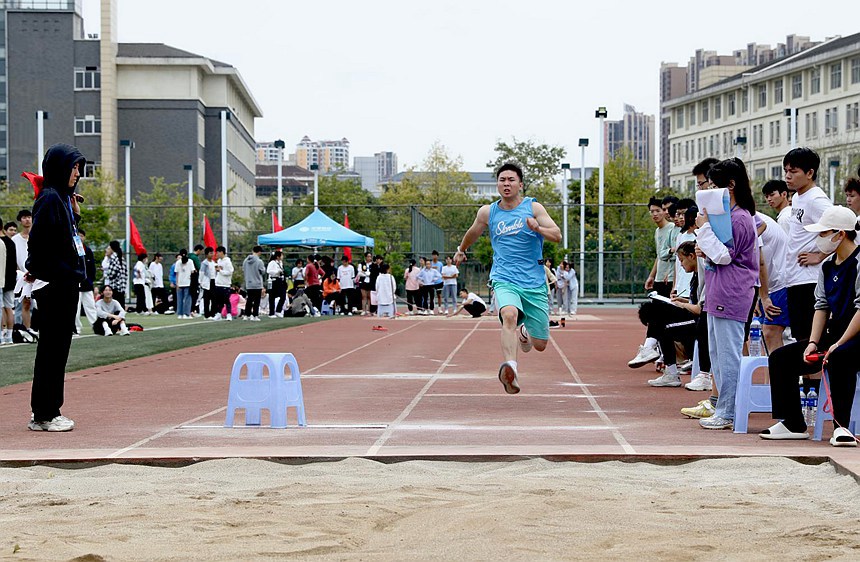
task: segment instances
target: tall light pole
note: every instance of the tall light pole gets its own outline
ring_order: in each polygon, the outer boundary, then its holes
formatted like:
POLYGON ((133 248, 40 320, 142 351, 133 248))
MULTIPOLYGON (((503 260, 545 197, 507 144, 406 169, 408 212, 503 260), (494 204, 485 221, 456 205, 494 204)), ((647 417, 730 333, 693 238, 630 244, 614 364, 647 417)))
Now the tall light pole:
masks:
POLYGON ((798 109, 795 107, 792 107, 785 109, 785 116, 789 117, 789 132, 790 148, 793 149, 797 147, 797 123, 798 109))
POLYGON ((584 296, 584 290, 585 286, 584 277, 585 253, 585 150, 589 143, 589 138, 579 138, 579 144, 581 151, 580 184, 580 236, 579 277, 580 281, 579 286, 579 296, 584 296))
POLYGON ((48 112, 41 110, 37 110, 36 114, 37 124, 37 153, 38 175, 43 175, 42 160, 44 156, 45 150, 44 122, 49 116, 48 112))
POLYGON ((562 188, 561 192, 563 216, 563 244, 566 261, 568 258, 568 202, 569 198, 568 191, 567 173, 570 169, 570 163, 561 163, 562 175, 562 188))
POLYGON ((829 160, 829 191, 830 199, 835 202, 835 191, 836 173, 840 163, 839 159, 834 158, 829 160))
POLYGON ((319 171, 318 168, 318 164, 311 164, 311 169, 314 174, 314 195, 313 199, 314 203, 314 210, 316 211, 318 208, 318 175, 319 171))
POLYGON ((187 189, 188 197, 188 244, 187 248, 190 253, 194 245, 193 238, 193 165, 189 164, 184 164, 183 169, 187 171, 187 181, 188 185, 187 189))
POLYGON ((222 244, 225 248, 229 249, 228 242, 228 190, 227 180, 228 176, 227 169, 227 121, 230 117, 230 112, 226 110, 220 111, 221 139, 221 196, 222 202, 221 206, 222 244))
POLYGON ((277 169, 277 210, 278 224, 283 225, 282 209, 283 205, 283 176, 282 172, 283 158, 283 150, 285 147, 285 142, 279 139, 274 142, 274 147, 278 150, 277 169))
POLYGON ((599 168, 598 217, 599 226, 598 237, 598 300, 602 300, 604 296, 604 192, 604 161, 605 157, 604 138, 604 121, 608 114, 605 107, 599 107, 595 113, 595 117, 599 119, 599 138, 598 142, 599 158, 599 168))
MULTIPOLYGON (((134 142, 130 140, 120 140, 120 146, 124 147, 125 173, 125 249, 127 259, 126 270, 130 269, 132 262, 129 256, 130 252, 130 215, 131 193, 131 149, 134 148, 134 142)), ((128 294, 129 287, 128 283, 122 290, 128 294)), ((128 277, 130 281, 133 276, 130 275, 128 277)))

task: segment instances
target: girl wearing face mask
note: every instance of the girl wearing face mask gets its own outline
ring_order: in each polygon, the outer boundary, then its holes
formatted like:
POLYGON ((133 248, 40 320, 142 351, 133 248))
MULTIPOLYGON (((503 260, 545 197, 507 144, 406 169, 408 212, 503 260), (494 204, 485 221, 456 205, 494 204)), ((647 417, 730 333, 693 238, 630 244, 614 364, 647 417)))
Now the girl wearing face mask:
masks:
POLYGON ((824 211, 818 223, 805 226, 806 231, 819 233, 816 244, 823 253, 832 255, 823 262, 815 290, 815 309, 810 337, 776 350, 769 358, 773 418, 780 421, 759 435, 765 439, 808 439, 809 435, 797 397, 797 377, 821 371, 823 361, 829 376, 829 386, 833 409, 834 432, 830 442, 832 446, 856 446, 856 440, 848 429, 856 384, 856 378, 860 357, 860 252, 856 242, 858 223, 856 215, 849 208, 834 206, 824 211), (810 355, 823 352, 823 360, 814 360, 810 355))

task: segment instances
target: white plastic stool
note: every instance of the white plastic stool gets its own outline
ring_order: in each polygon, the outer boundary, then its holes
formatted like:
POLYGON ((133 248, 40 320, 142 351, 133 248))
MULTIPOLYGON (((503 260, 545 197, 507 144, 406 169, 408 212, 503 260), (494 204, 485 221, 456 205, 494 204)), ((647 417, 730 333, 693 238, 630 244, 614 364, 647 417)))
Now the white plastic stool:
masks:
POLYGON ((232 427, 236 409, 245 408, 245 425, 261 425, 261 410, 266 409, 270 414, 272 428, 287 428, 287 408, 296 407, 299 426, 307 426, 299 368, 292 353, 242 353, 237 356, 232 368, 225 423, 225 427, 232 427), (241 380, 240 376, 243 365, 247 368, 247 378, 241 380), (285 367, 289 367, 289 377, 285 376, 285 367), (268 378, 263 377, 264 367, 268 372, 268 378))
MULTIPOLYGON (((813 440, 818 441, 822 440, 824 422, 833 420, 832 409, 829 413, 823 409, 827 398, 824 394, 824 384, 821 384, 819 392, 818 405, 816 413, 815 426, 813 434, 813 440)), ((858 381, 852 406, 850 421, 848 429, 852 434, 856 435, 856 425, 860 418, 860 381, 858 381)), ((829 389, 829 381, 829 376, 825 369, 822 375, 822 382, 826 376, 829 389)), ((858 376, 860 376, 860 372, 857 372, 858 376)))
POLYGON ((334 311, 331 306, 329 302, 325 300, 323 300, 320 311, 321 315, 333 315, 334 311))
POLYGON ((772 408, 770 388, 770 384, 752 384, 752 378, 754 371, 758 368, 768 366, 768 356, 758 356, 754 357, 744 356, 741 360, 740 370, 738 378, 735 403, 734 433, 747 433, 748 425, 748 417, 751 412, 771 412, 772 408))

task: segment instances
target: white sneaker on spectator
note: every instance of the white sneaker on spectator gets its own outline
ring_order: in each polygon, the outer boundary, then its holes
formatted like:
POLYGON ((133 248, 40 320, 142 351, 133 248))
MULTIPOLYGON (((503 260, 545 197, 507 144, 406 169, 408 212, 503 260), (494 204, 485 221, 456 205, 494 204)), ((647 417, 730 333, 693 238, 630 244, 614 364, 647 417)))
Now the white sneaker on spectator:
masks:
POLYGON ((128 329, 125 325, 123 325, 119 333, 121 335, 125 336, 130 335, 130 331, 128 329))
POLYGON ((528 332, 524 324, 521 324, 517 331, 518 338, 521 350, 526 353, 530 351, 533 346, 530 340, 528 332))
POLYGON ((724 429, 733 429, 733 420, 729 420, 715 415, 710 417, 700 419, 699 422, 700 426, 706 429, 713 429, 717 430, 724 429))
POLYGON ((104 332, 103 336, 112 336, 113 334, 110 328, 105 328, 105 334, 104 332))
POLYGON ((234 320, 233 319, 233 316, 231 314, 227 314, 225 320, 230 321, 234 320))
POLYGON ((689 383, 685 384, 685 389, 692 391, 712 391, 712 383, 710 374, 706 372, 699 372, 689 383))
POLYGON ((211 320, 216 321, 220 321, 222 320, 222 316, 219 314, 217 314, 211 318, 211 320))
POLYGON ((251 317, 243 315, 242 317, 242 321, 249 321, 251 317))
POLYGON ((677 364, 679 374, 690 375, 692 370, 692 360, 687 360, 677 364))
POLYGON ((677 387, 681 386, 681 381, 680 377, 677 373, 675 374, 666 373, 657 378, 649 380, 648 384, 654 387, 677 387))
POLYGON ((251 318, 250 316, 250 321, 255 322, 259 322, 261 321, 259 317, 257 316, 252 316, 251 318))
POLYGON ((655 361, 660 357, 660 353, 657 348, 649 346, 641 345, 637 354, 633 359, 628 362, 628 366, 632 368, 638 368, 655 361))
POLYGON ((49 421, 37 422, 32 417, 28 424, 28 428, 33 431, 63 432, 70 431, 75 428, 75 423, 70 419, 63 416, 58 416, 49 421))

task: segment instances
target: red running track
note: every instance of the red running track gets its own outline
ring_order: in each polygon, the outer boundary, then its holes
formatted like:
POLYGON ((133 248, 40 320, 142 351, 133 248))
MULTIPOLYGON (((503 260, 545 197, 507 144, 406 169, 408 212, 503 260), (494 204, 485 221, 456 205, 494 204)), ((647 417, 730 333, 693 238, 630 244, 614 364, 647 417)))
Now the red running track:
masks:
POLYGON ((343 318, 226 341, 68 374, 64 413, 78 422, 73 432, 54 434, 27 431, 30 383, 0 388, 0 462, 120 459, 142 461, 238 457, 292 458, 389 457, 506 457, 537 456, 574 459, 691 459, 709 456, 768 455, 830 459, 853 472, 860 472, 860 451, 831 448, 827 442, 763 442, 755 434, 772 423, 769 414, 752 414, 749 435, 704 430, 678 413, 707 395, 678 388, 650 388, 645 382, 656 375, 651 365, 633 371, 625 365, 645 336, 632 308, 593 307, 585 309, 564 328, 553 329, 547 351, 519 355, 521 394, 505 395, 496 376, 501 357, 497 319, 405 317, 384 321, 357 317, 343 318), (223 428, 231 365, 240 352, 292 352, 301 367, 308 428, 223 428), (388 331, 371 329, 381 323, 388 331))

